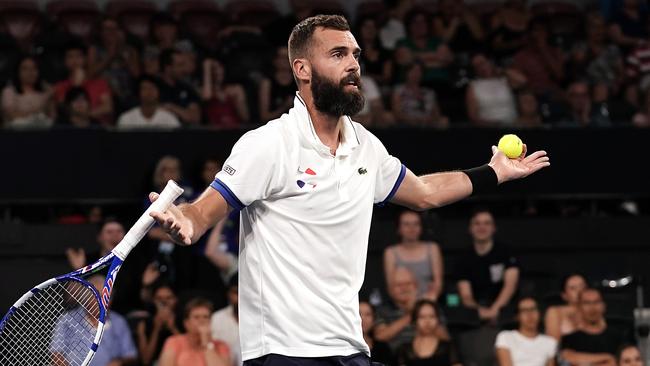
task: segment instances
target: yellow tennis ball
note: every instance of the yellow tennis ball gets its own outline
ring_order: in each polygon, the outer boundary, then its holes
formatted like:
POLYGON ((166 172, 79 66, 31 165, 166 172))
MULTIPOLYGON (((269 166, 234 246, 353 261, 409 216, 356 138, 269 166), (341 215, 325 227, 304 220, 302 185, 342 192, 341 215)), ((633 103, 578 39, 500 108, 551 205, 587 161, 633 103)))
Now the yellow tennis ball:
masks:
POLYGON ((512 159, 517 158, 522 154, 523 149, 523 145, 522 141, 519 137, 514 134, 507 134, 502 136, 498 143, 498 149, 502 151, 507 157, 512 159))

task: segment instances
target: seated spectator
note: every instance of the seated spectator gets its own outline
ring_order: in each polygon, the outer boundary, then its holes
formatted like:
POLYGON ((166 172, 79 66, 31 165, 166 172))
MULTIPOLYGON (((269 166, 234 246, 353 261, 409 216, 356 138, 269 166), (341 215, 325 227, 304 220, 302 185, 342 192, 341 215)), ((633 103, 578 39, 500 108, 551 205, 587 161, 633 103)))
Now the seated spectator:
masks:
POLYGON ((506 63, 510 59, 522 48, 526 45, 526 32, 529 26, 532 16, 524 0, 509 0, 504 2, 500 9, 492 16, 490 23, 490 30, 491 34, 490 38, 491 48, 499 61, 506 63))
POLYGON ((185 74, 185 60, 179 51, 171 49, 166 49, 161 52, 159 61, 160 65, 161 78, 160 99, 164 108, 173 114, 184 124, 199 124, 201 121, 200 99, 194 89, 182 80, 185 74))
POLYGON ((120 222, 113 218, 106 218, 102 224, 97 237, 98 248, 87 254, 83 248, 66 248, 66 255, 70 269, 78 269, 95 262, 95 261, 111 252, 124 237, 125 233, 125 228, 120 222))
POLYGON ((3 118, 5 126, 14 127, 48 127, 52 125, 55 114, 55 105, 53 101, 52 89, 42 79, 36 58, 29 56, 23 56, 17 61, 13 76, 9 81, 2 91, 2 104, 3 118))
POLYGON ((568 106, 564 116, 560 120, 556 125, 568 127, 585 127, 587 126, 602 127, 611 125, 609 114, 603 103, 593 103, 589 85, 584 81, 575 81, 570 84, 567 90, 567 96, 568 106))
POLYGON ((501 331, 498 335, 495 344, 498 362, 499 366, 524 366, 528 365, 543 366, 554 366, 557 349, 557 340, 549 336, 545 335, 539 333, 540 317, 540 311, 536 300, 530 297, 524 297, 517 302, 517 313, 518 329, 501 331))
POLYGON ((395 121, 395 117, 392 112, 387 110, 384 106, 383 99, 378 85, 373 79, 367 76, 361 76, 362 86, 361 91, 364 96, 364 105, 362 109, 358 114, 354 116, 354 120, 362 124, 366 127, 385 127, 394 125, 395 121))
POLYGON ((225 342, 228 346, 231 353, 230 358, 233 362, 234 366, 242 366, 242 356, 240 347, 239 332, 238 305, 238 276, 236 273, 230 277, 228 284, 227 295, 229 305, 213 313, 211 317, 211 334, 213 340, 219 340, 225 342))
POLYGON ((434 17, 433 24, 435 35, 446 43, 455 54, 461 53, 467 55, 477 50, 482 48, 485 35, 480 19, 466 6, 464 0, 441 0, 439 3, 439 15, 434 17))
POLYGON ((206 59, 203 64, 204 69, 203 76, 202 97, 206 106, 206 112, 207 124, 210 126, 226 128, 237 128, 249 122, 249 116, 248 105, 246 99, 246 95, 243 88, 240 84, 230 83, 226 82, 226 72, 222 63, 215 59, 206 59))
POLYGON ((413 339, 414 331, 411 320, 411 313, 417 300, 417 283, 414 274, 406 268, 398 268, 393 272, 393 277, 387 284, 390 297, 392 302, 378 309, 377 323, 375 329, 375 339, 382 342, 387 342, 393 351, 397 350, 397 347, 404 343, 409 342, 413 339))
POLYGON ((539 106, 536 95, 530 89, 525 89, 518 92, 516 96, 518 117, 516 125, 522 127, 539 127, 543 125, 543 120, 539 110, 539 106))
POLYGON ((136 326, 136 332, 140 356, 142 364, 147 365, 157 362, 166 339, 170 336, 180 334, 175 317, 176 312, 177 298, 173 290, 170 285, 160 281, 152 291, 152 301, 153 309, 151 309, 148 317, 139 321, 136 326))
POLYGON ((141 129, 168 129, 180 127, 181 125, 177 117, 160 106, 160 96, 159 81, 154 77, 145 75, 137 82, 140 105, 133 108, 123 113, 118 120, 117 127, 123 129, 128 129, 132 128, 141 129))
POLYGON ((513 67, 521 72, 527 78, 527 84, 538 96, 551 97, 555 94, 561 94, 560 86, 564 78, 564 58, 561 51, 549 43, 549 37, 546 23, 540 20, 534 20, 530 24, 527 34, 525 46, 514 56, 513 67))
POLYGON ((181 334, 171 336, 166 340, 162 350, 159 362, 159 366, 183 366, 187 365, 198 366, 230 366, 231 364, 229 347, 223 342, 210 339, 210 317, 213 309, 211 303, 207 300, 199 298, 191 299, 186 305, 183 313, 184 325, 186 332, 181 334))
POLYGON ((404 24, 404 20, 406 16, 413 8, 415 4, 413 1, 405 0, 399 1, 392 1, 388 3, 387 18, 381 27, 379 32, 379 36, 382 46, 391 52, 395 50, 398 42, 406 37, 407 33, 404 24))
POLYGON ((395 361, 394 356, 388 344, 375 339, 375 308, 369 303, 364 301, 360 301, 359 308, 362 325, 363 337, 371 352, 371 361, 387 365, 394 365, 395 361))
POLYGON ((377 83, 381 85, 386 85, 391 81, 392 75, 392 61, 391 63, 392 54, 382 46, 379 37, 379 32, 376 18, 367 16, 357 20, 356 29, 354 33, 358 38, 359 47, 364 51, 360 54, 359 63, 363 71, 363 75, 372 78, 377 83))
POLYGON ((604 316, 606 306, 598 289, 588 288, 580 292, 578 305, 582 320, 581 326, 574 332, 562 337, 560 357, 566 362, 571 365, 582 365, 586 363, 602 365, 616 365, 616 361, 615 357, 619 348, 626 340, 625 335, 618 332, 608 326, 604 316))
POLYGON ((65 96, 61 111, 58 116, 57 125, 66 126, 71 126, 81 128, 86 128, 100 125, 99 121, 91 116, 90 97, 84 88, 80 87, 74 87, 69 89, 65 96))
POLYGON ((483 54, 479 53, 473 56, 471 61, 475 77, 470 83, 466 91, 466 100, 468 116, 473 124, 480 126, 502 126, 513 125, 517 117, 516 105, 513 90, 525 85, 526 79, 518 70, 509 69, 502 72, 483 54))
POLYGON ((296 88, 291 67, 288 61, 288 51, 287 46, 281 46, 276 49, 276 53, 272 63, 272 72, 270 76, 261 80, 259 87, 259 108, 260 118, 262 123, 278 118, 292 107, 296 92, 296 88))
POLYGON ((447 45, 439 38, 432 35, 430 31, 430 18, 429 14, 421 9, 413 9, 407 15, 405 19, 405 24, 408 30, 408 36, 398 42, 395 52, 395 60, 397 69, 397 73, 396 77, 398 82, 408 82, 408 77, 413 63, 419 63, 422 67, 422 81, 426 86, 435 87, 437 91, 441 93, 449 87, 450 77, 450 72, 448 67, 454 59, 453 54, 447 45))
POLYGON ((639 349, 636 345, 625 345, 620 348, 617 354, 617 366, 644 366, 645 363, 642 357, 642 355, 639 349))
POLYGON ((605 19, 599 13, 589 13, 586 18, 585 32, 587 37, 586 41, 578 42, 573 45, 567 67, 567 71, 575 79, 586 78, 592 85, 604 85, 614 91, 618 90, 624 74, 624 66, 621 52, 617 45, 612 43, 608 42, 605 19))
POLYGON ((137 49, 131 45, 127 43, 125 32, 115 18, 106 17, 101 22, 98 42, 89 48, 88 55, 88 72, 90 78, 100 77, 106 80, 110 86, 114 97, 117 102, 117 110, 122 111, 133 106, 133 100, 135 97, 133 90, 134 81, 140 76, 140 61, 137 49))
POLYGON ((559 341, 562 336, 572 333, 579 329, 582 322, 578 304, 580 292, 586 288, 587 284, 585 278, 579 274, 572 274, 565 277, 562 283, 562 291, 561 296, 566 304, 553 306, 549 307, 546 313, 545 320, 545 333, 559 341))
POLYGON ((645 93, 644 92, 643 104, 639 111, 633 116, 632 120, 632 124, 637 127, 645 128, 650 127, 650 89, 647 89, 645 93))
POLYGON ((65 50, 65 65, 68 72, 68 79, 57 82, 54 86, 56 99, 58 103, 64 102, 67 92, 74 87, 82 87, 88 95, 90 102, 90 116, 100 121, 103 125, 112 124, 113 104, 110 87, 107 81, 100 77, 93 78, 89 76, 86 63, 86 49, 82 44, 70 43, 65 50))
MULTIPOLYGON (((393 351, 396 351, 399 345, 409 342, 413 339, 414 331, 411 317, 413 308, 417 300, 417 282, 413 273, 406 268, 400 267, 394 271, 393 277, 388 284, 388 292, 391 298, 391 303, 378 309, 376 326, 375 331, 375 339, 382 342, 387 342, 393 351)), ((439 337, 448 340, 449 335, 445 327, 442 326, 437 328, 439 337)))
POLYGON ((158 75, 160 72, 159 58, 163 50, 174 50, 179 51, 181 61, 178 68, 180 79, 192 85, 193 78, 196 67, 196 56, 193 43, 188 39, 180 37, 179 25, 176 19, 172 15, 167 12, 159 12, 152 17, 150 23, 150 38, 143 50, 143 70, 145 74, 154 75, 158 75))
POLYGON ((390 288, 390 282, 394 277, 395 272, 399 267, 407 268, 416 278, 418 285, 417 297, 436 301, 442 291, 443 273, 443 261, 439 246, 434 242, 421 242, 422 228, 422 220, 420 214, 414 211, 406 210, 399 215, 398 228, 398 234, 400 238, 400 242, 385 249, 384 254, 384 271, 386 282, 390 288))
POLYGON ((646 25, 648 11, 639 0, 624 0, 619 2, 621 7, 614 12, 609 28, 609 37, 626 51, 644 42, 648 35, 646 25))
POLYGON ((417 366, 421 365, 434 366, 452 366, 461 365, 458 354, 454 345, 449 340, 439 338, 437 329, 441 324, 439 319, 437 307, 436 303, 427 299, 421 299, 414 306, 411 317, 415 332, 413 340, 400 346, 397 354, 398 364, 406 366, 417 366))
MULTIPOLYGON (((133 366, 137 365, 137 350, 134 344, 128 324, 125 318, 112 309, 108 314, 105 320, 104 330, 101 340, 101 347, 98 347, 92 361, 92 366, 113 366, 118 365, 129 366, 133 366)), ((55 365, 64 365, 73 364, 67 359, 73 357, 57 352, 58 345, 67 349, 74 349, 77 344, 66 345, 66 340, 72 339, 66 335, 80 331, 73 324, 73 322, 69 321, 60 323, 55 330, 56 339, 60 340, 62 343, 57 342, 53 343, 55 346, 53 360, 55 365)), ((104 276, 100 275, 92 275, 87 281, 101 292, 104 284, 104 276)), ((86 320, 89 324, 96 324, 96 319, 87 315, 86 320)))
POLYGON ((459 335, 459 349, 465 363, 476 363, 481 365, 494 364, 495 360, 494 348, 495 340, 499 330, 497 327, 499 319, 503 319, 508 312, 511 299, 516 292, 519 278, 519 272, 516 259, 510 253, 507 247, 494 239, 496 227, 493 215, 486 209, 481 208, 474 211, 470 219, 469 230, 472 240, 472 247, 461 258, 458 276, 459 280, 457 285, 462 305, 467 308, 476 310, 479 318, 485 323, 478 328, 469 330, 459 335))
POLYGON ((637 44, 631 49, 626 58, 626 75, 629 81, 634 82, 643 90, 647 90, 650 85, 650 57, 647 55, 650 55, 650 13, 647 18, 648 20, 646 25, 648 34, 644 41, 637 44))
POLYGON ((472 238, 472 248, 465 253, 462 260, 460 279, 458 283, 458 289, 462 302, 465 307, 477 309, 480 319, 495 322, 501 310, 509 304, 517 288, 519 276, 519 271, 516 258, 510 254, 508 249, 501 243, 495 241, 494 237, 496 227, 493 215, 486 209, 478 209, 472 215, 470 219, 469 231, 472 238))
POLYGON ((395 87, 392 94, 392 110, 395 115, 399 116, 398 121, 411 126, 427 127, 446 128, 449 124, 447 117, 441 115, 437 102, 434 90, 422 86, 423 76, 423 68, 421 64, 417 63, 413 63, 406 67, 406 82, 395 87))

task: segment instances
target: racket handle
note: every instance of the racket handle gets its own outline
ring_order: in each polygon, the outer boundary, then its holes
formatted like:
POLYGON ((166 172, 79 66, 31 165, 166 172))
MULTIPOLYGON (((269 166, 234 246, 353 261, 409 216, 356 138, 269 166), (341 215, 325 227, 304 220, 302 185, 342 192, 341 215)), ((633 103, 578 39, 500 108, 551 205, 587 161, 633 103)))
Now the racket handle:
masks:
POLYGON ((176 184, 173 180, 169 180, 166 186, 159 196, 129 230, 121 241, 112 251, 119 259, 124 260, 131 250, 139 243, 154 224, 154 220, 149 214, 151 211, 162 212, 166 211, 183 192, 184 190, 176 184))

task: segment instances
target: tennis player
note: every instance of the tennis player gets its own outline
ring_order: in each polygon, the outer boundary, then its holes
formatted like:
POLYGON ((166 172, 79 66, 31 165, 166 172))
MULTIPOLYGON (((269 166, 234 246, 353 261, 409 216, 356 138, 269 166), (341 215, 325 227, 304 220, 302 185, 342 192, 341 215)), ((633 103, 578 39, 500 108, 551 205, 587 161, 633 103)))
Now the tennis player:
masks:
MULTIPOLYGON (((495 148, 489 164, 469 170, 416 176, 389 153, 377 138, 349 117, 360 111, 365 101, 360 91, 359 47, 345 19, 339 16, 319 15, 304 20, 294 27, 289 40, 289 59, 298 88, 293 107, 288 113, 241 137, 212 184, 196 201, 151 214, 178 244, 190 245, 232 210, 241 210, 240 239, 239 312, 241 349, 245 365, 369 365, 369 349, 363 339, 358 304, 358 293, 363 282, 373 205, 390 201, 413 209, 424 210, 443 206, 477 193, 492 191, 500 183, 527 176, 550 164, 544 150, 516 159, 509 159, 495 148)), ((151 201, 158 195, 151 193, 151 201)))

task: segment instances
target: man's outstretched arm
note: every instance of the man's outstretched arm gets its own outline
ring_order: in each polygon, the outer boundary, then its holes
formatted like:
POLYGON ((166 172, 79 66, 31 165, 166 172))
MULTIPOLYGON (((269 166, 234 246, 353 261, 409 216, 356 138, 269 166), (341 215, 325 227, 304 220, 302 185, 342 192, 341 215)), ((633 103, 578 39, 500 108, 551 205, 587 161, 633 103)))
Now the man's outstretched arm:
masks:
POLYGON ((538 151, 526 157, 526 149, 524 144, 524 151, 518 159, 509 159, 493 145, 492 149, 493 155, 487 166, 467 171, 456 171, 431 174, 418 177, 408 169, 403 181, 392 200, 392 202, 417 210, 425 210, 444 206, 465 198, 476 192, 489 190, 493 186, 512 180, 523 178, 541 169, 550 165, 549 159, 545 151, 538 151))

